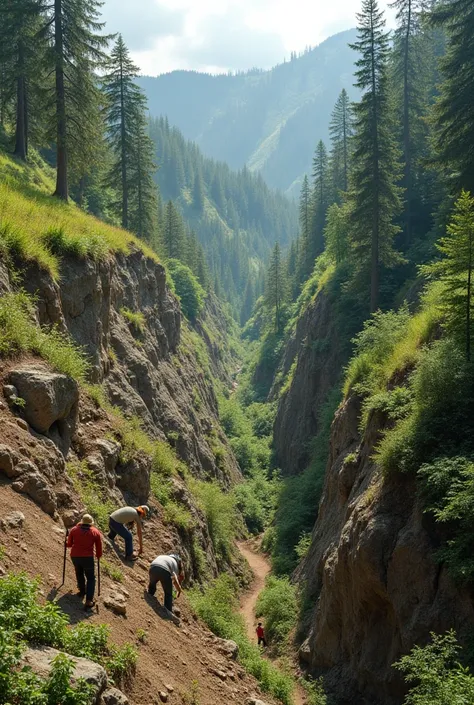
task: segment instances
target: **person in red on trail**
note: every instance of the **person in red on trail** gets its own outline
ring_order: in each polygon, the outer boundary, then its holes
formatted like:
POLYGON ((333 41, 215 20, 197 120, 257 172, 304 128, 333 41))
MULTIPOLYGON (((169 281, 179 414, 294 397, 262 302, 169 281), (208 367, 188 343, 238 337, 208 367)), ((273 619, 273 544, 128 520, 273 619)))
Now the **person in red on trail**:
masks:
POLYGON ((102 555, 102 536, 100 531, 93 525, 94 521, 91 515, 85 514, 82 518, 81 522, 74 526, 68 536, 67 545, 71 550, 71 557, 75 570, 79 597, 86 597, 85 608, 89 609, 94 606, 95 578, 94 553, 94 548, 96 557, 100 559, 102 555))
POLYGON ((264 629, 261 622, 259 622, 256 631, 258 639, 258 646, 263 645, 263 647, 266 647, 267 645, 265 637, 264 629))

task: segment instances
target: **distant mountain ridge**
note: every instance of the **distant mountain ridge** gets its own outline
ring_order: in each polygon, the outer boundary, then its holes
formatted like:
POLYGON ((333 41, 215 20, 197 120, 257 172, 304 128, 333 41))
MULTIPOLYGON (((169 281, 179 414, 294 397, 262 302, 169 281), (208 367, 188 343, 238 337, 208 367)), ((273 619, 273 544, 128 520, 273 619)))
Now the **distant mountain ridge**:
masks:
POLYGON ((191 71, 176 71, 156 77, 140 77, 140 83, 146 92, 151 116, 166 115, 171 125, 178 127, 187 138, 196 142, 205 155, 228 163, 231 168, 239 169, 246 165, 253 171, 260 171, 268 184, 293 194, 298 191, 302 176, 311 170, 311 157, 318 139, 328 140, 328 128, 331 112, 341 89, 345 88, 353 99, 358 95, 353 85, 354 53, 347 45, 356 38, 356 30, 350 30, 335 35, 304 54, 267 71, 253 70, 245 74, 213 76, 191 71))

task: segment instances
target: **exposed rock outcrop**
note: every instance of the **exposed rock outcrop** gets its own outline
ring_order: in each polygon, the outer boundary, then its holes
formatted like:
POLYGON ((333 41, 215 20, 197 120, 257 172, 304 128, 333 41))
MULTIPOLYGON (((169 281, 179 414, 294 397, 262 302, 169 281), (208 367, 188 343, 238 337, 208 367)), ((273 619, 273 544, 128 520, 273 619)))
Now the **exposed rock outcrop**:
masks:
MULTIPOLYGON (((280 398, 274 429, 274 441, 277 463, 285 475, 296 474, 304 469, 309 462, 311 449, 309 442, 319 431, 319 413, 331 390, 341 376, 341 371, 347 355, 347 347, 343 343, 334 319, 334 311, 329 295, 321 291, 308 306, 298 321, 294 332, 285 348, 281 369, 284 376, 290 373, 293 364, 296 365, 290 389, 280 398)), ((279 390, 275 385, 270 396, 275 396, 279 390)))
POLYGON ((388 421, 380 413, 372 415, 363 436, 359 434, 360 400, 352 395, 340 408, 333 423, 330 455, 323 494, 309 552, 297 575, 316 605, 305 626, 307 638, 300 650, 300 657, 314 674, 324 673, 329 687, 340 705, 375 703, 401 705, 406 689, 399 673, 391 665, 417 643, 426 643, 431 631, 442 633, 454 626, 462 638, 474 623, 474 608, 468 591, 454 584, 446 569, 435 560, 436 541, 423 515, 414 477, 400 473, 383 477, 373 458, 374 449, 388 421))
MULTIPOLYGON (((215 479, 228 488, 242 476, 219 423, 217 402, 212 385, 212 374, 219 374, 224 382, 230 384, 226 364, 220 359, 214 331, 224 331, 224 320, 214 320, 213 316, 222 316, 215 301, 210 301, 198 325, 209 346, 210 354, 207 362, 204 344, 181 319, 179 303, 167 285, 164 267, 136 248, 128 254, 118 253, 100 261, 64 255, 61 260, 61 278, 59 284, 33 262, 15 262, 18 271, 22 271, 24 288, 35 297, 37 323, 53 327, 70 336, 85 351, 91 366, 91 381, 101 385, 111 403, 128 418, 135 416, 150 438, 169 442, 194 476, 204 479, 215 479), (141 315, 144 325, 135 326, 129 312, 141 315)), ((30 356, 13 362, 0 360, 0 427, 0 472, 13 483, 13 490, 27 495, 46 512, 70 527, 86 509, 75 485, 93 482, 110 503, 136 505, 150 501, 151 458, 143 452, 123 453, 122 440, 111 414, 97 404, 68 377, 55 373, 41 360, 30 356)), ((193 530, 170 528, 162 550, 179 550, 185 559, 190 579, 198 574, 204 550, 208 573, 217 573, 216 561, 205 518, 180 476, 172 479, 171 496, 186 507, 193 520, 193 530)), ((14 290, 5 267, 0 262, 1 292, 14 290)))
POLYGON ((22 401, 21 407, 23 416, 36 432, 50 438, 66 456, 70 446, 72 437, 76 427, 78 415, 79 389, 77 383, 69 377, 35 366, 28 365, 14 369, 8 375, 8 382, 16 388, 18 396, 22 401))

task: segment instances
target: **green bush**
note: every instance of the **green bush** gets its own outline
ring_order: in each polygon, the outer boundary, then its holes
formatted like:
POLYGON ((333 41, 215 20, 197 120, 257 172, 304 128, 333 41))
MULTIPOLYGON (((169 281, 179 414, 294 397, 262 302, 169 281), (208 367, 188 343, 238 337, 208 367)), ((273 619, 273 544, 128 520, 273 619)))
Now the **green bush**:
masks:
MULTIPOLYGON (((91 659, 103 665, 111 677, 118 682, 126 681, 133 672, 137 656, 136 651, 129 645, 118 647, 109 643, 109 627, 105 625, 79 624, 71 629, 68 625, 68 618, 55 603, 47 602, 43 605, 39 604, 39 581, 29 579, 23 572, 19 574, 7 574, 0 582, 0 697, 3 688, 14 688, 3 667, 5 663, 11 663, 20 656, 25 641, 54 647, 64 651, 71 655, 91 659)), ((10 702, 14 705, 55 705, 59 702, 74 705, 85 705, 85 690, 80 688, 65 694, 64 699, 48 700, 48 693, 53 693, 65 679, 67 664, 62 657, 59 661, 54 677, 41 686, 40 694, 46 693, 46 699, 22 699, 23 695, 17 700, 8 701, 0 698, 0 702, 10 702)), ((18 676, 22 682, 36 687, 37 681, 32 681, 27 672, 19 671, 18 676)))
POLYGON ((465 361, 462 351, 450 339, 442 339, 422 351, 418 364, 409 382, 413 400, 410 407, 410 413, 386 433, 379 446, 377 456, 385 471, 401 470, 406 471, 416 471, 421 464, 437 457, 462 454, 467 456, 474 451, 474 368, 465 361))
POLYGON ((176 293, 179 297, 184 315, 191 321, 195 321, 202 309, 204 304, 205 293, 198 280, 189 267, 185 265, 178 260, 170 259, 167 264, 175 286, 176 293))
POLYGON ((190 484, 190 488, 205 514, 213 546, 217 557, 223 560, 229 559, 232 553, 233 541, 238 529, 239 525, 234 496, 232 493, 225 493, 216 482, 207 482, 192 480, 190 484))
POLYGON ((0 297, 0 356, 9 357, 24 353, 32 353, 40 356, 52 365, 57 371, 70 376, 80 382, 84 382, 89 368, 85 355, 73 342, 70 338, 55 328, 43 329, 35 325, 33 303, 30 297, 24 292, 6 294, 0 297))
POLYGON ((404 674, 405 680, 411 687, 410 691, 404 700, 405 705, 467 705, 474 702, 474 678, 468 668, 463 667, 459 661, 460 648, 454 632, 451 631, 443 635, 432 634, 432 642, 423 647, 415 646, 409 655, 404 656, 394 666, 404 674))
POLYGON ((256 607, 257 616, 264 618, 267 637, 270 643, 278 653, 282 653, 288 645, 290 634, 296 626, 298 614, 298 603, 296 587, 290 583, 289 578, 280 578, 273 576, 269 576, 266 581, 264 589, 260 592, 256 607))
POLYGON ((238 614, 239 602, 237 581, 229 575, 222 574, 212 583, 204 593, 198 590, 190 591, 189 595, 191 603, 196 612, 208 625, 211 630, 219 637, 233 640, 239 645, 239 659, 245 669, 258 680, 261 688, 280 700, 285 705, 291 705, 292 701, 291 695, 294 685, 290 676, 282 673, 269 661, 262 656, 258 647, 249 641, 242 617, 238 614))
POLYGON ((136 332, 143 333, 145 329, 146 325, 146 320, 144 314, 141 312, 134 312, 127 308, 124 307, 119 310, 121 314, 136 332))
POLYGON ((21 657, 24 650, 24 644, 19 643, 12 634, 0 627, 0 702, 10 705, 63 705, 90 705, 92 701, 92 687, 82 679, 78 680, 73 688, 70 683, 74 667, 72 661, 64 654, 60 654, 53 660, 50 674, 45 681, 36 676, 27 666, 21 666, 21 657))
POLYGON ((442 548, 438 552, 438 559, 446 564, 453 577, 462 581, 472 581, 474 577, 474 529, 472 520, 474 509, 474 462, 464 457, 440 458, 431 463, 423 464, 417 473, 421 483, 427 511, 433 515, 436 521, 443 524, 445 537, 442 548))

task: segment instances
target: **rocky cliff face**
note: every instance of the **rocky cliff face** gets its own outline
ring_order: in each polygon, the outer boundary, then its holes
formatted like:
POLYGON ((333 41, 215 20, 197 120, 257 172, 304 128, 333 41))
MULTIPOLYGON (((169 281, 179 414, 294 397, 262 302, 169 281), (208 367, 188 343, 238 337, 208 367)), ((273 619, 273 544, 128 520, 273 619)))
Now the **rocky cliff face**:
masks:
MULTIPOLYGON (((22 285, 35 299, 38 322, 44 326, 56 326, 84 349, 90 361, 92 382, 101 385, 110 402, 128 417, 137 417, 150 438, 169 442, 194 476, 204 479, 216 479, 227 488, 240 478, 240 471, 219 424, 217 404, 211 381, 211 367, 227 383, 227 368, 220 359, 215 345, 212 349, 212 363, 207 359, 205 345, 181 318, 179 303, 167 285, 164 267, 137 250, 127 255, 111 255, 104 261, 64 257, 61 263, 61 279, 59 284, 33 263, 18 262, 15 269, 22 272, 22 285), (141 315, 137 320, 128 313, 141 315)), ((48 513, 71 523, 84 508, 69 476, 67 462, 84 463, 113 502, 146 502, 149 498, 151 461, 148 455, 137 453, 132 460, 124 458, 109 414, 73 383, 52 372, 45 363, 36 358, 0 361, 1 396, 0 471, 12 480, 14 489, 29 495, 48 513), (24 410, 11 404, 10 394, 16 394, 27 402, 24 410)), ((181 477, 171 480, 174 499, 191 513, 199 543, 206 553, 209 572, 216 572, 216 565, 206 523, 181 477)), ((183 529, 179 534, 170 526, 168 532, 169 549, 181 544, 191 572, 197 573, 191 533, 183 529)), ((12 278, 5 264, 0 261, 0 295, 13 289, 12 278)), ((199 324, 204 327, 218 312, 214 301, 199 324)))
MULTIPOLYGON (((340 377, 344 358, 343 347, 334 319, 333 310, 329 296, 321 291, 298 320, 295 330, 285 348, 282 364, 283 375, 291 374, 291 369, 293 364, 294 373, 290 388, 280 399, 274 430, 274 440, 277 462, 284 474, 296 474, 306 467, 310 458, 310 442, 319 430, 318 414, 330 391, 340 377)), ((271 395, 277 394, 278 389, 275 385, 271 395)))
POLYGON ((304 626, 307 637, 300 650, 300 656, 313 673, 324 673, 329 687, 339 705, 366 704, 400 705, 406 691, 398 673, 391 667, 393 663, 416 644, 426 643, 431 631, 442 633, 454 627, 462 637, 474 625, 474 610, 470 594, 453 583, 445 568, 435 560, 436 538, 422 511, 414 477, 398 473, 384 478, 373 459, 374 449, 388 421, 381 413, 373 414, 363 435, 359 434, 360 398, 351 395, 341 406, 333 423, 330 453, 323 494, 309 552, 298 572, 298 578, 316 605, 304 626))

